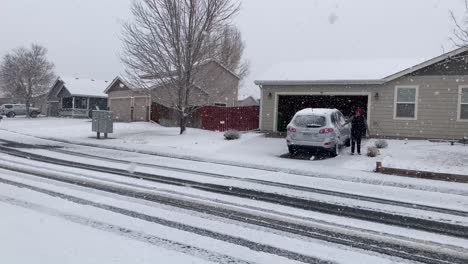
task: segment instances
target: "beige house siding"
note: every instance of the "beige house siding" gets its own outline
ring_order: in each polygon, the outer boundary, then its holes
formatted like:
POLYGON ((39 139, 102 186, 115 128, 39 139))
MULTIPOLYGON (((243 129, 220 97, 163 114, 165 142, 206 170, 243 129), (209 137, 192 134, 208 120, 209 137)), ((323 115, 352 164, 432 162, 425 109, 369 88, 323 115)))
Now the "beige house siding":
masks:
POLYGON ((406 76, 382 85, 319 85, 297 86, 263 86, 262 92, 260 128, 267 131, 275 131, 276 104, 279 94, 316 94, 329 95, 334 94, 347 95, 356 94, 369 95, 368 118, 371 135, 376 136, 406 137, 413 138, 460 138, 468 135, 468 122, 457 121, 458 108, 459 86, 467 84, 468 76, 406 76), (395 88, 399 85, 418 86, 418 93, 417 120, 394 120, 395 100, 395 88), (375 93, 379 94, 378 99, 375 98, 375 93))
MULTIPOLYGON (((194 74, 195 78, 194 82, 197 87, 190 90, 190 97, 189 105, 196 106, 213 105, 216 103, 222 103, 229 107, 236 106, 238 99, 238 95, 239 79, 234 75, 215 62, 210 62, 198 68, 194 74)), ((161 86, 152 90, 151 92, 153 100, 158 103, 167 107, 172 107, 178 103, 177 89, 170 87, 161 86)))
POLYGON ((131 99, 129 98, 114 98, 110 97, 109 104, 110 102, 110 109, 113 113, 113 118, 115 121, 126 122, 130 122, 131 120, 131 99))
MULTIPOLYGON (((151 116, 151 103, 153 102, 166 107, 174 107, 178 102, 177 90, 171 87, 162 86, 155 88, 150 91, 134 89, 129 89, 120 78, 116 78, 106 90, 109 98, 109 109, 114 112, 114 119, 117 121, 127 122, 136 121, 148 121, 151 116), (133 116, 132 113, 132 106, 133 108, 133 116)), ((228 106, 236 106, 238 98, 238 94, 239 78, 219 64, 215 62, 208 62, 197 68, 194 74, 196 86, 190 92, 190 99, 189 104, 192 106, 198 106, 213 105, 217 103, 222 103, 228 106)), ((177 116, 171 122, 178 122, 177 116)))
POLYGON ((227 70, 215 62, 210 62, 199 68, 196 74, 197 78, 196 77, 195 83, 200 87, 202 87, 204 92, 209 95, 208 100, 208 105, 212 105, 216 103, 225 103, 229 107, 233 107, 237 105, 238 99, 238 95, 239 79, 227 70))
POLYGON ((134 108, 133 117, 133 121, 149 121, 149 117, 150 101, 149 97, 134 97, 133 100, 134 100, 133 104, 134 108))
POLYGON ((411 76, 401 78, 386 84, 381 89, 379 101, 375 103, 374 110, 372 114, 373 121, 371 126, 375 128, 376 132, 382 131, 381 133, 386 136, 408 137, 429 138, 460 138, 464 136, 468 136, 468 122, 461 122, 457 121, 459 86, 464 84, 466 76, 411 76), (395 87, 399 85, 409 85, 418 87, 418 97, 417 120, 394 120, 394 109, 395 87))
POLYGON ((109 101, 109 109, 113 112, 113 116, 115 121, 125 122, 138 121, 148 121, 149 119, 151 102, 149 94, 128 89, 127 87, 120 87, 120 83, 118 82, 108 91, 109 101), (133 117, 132 114, 132 105, 133 107, 133 117))

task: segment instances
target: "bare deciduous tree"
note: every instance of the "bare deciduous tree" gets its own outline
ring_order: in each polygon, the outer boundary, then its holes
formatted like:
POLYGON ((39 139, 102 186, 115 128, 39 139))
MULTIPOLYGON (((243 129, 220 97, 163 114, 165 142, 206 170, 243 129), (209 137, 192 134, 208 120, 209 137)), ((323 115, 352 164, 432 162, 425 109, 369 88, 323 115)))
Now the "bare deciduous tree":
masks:
POLYGON ((453 30, 453 37, 450 38, 455 45, 460 46, 464 46, 468 44, 468 0, 464 0, 465 6, 465 16, 460 20, 457 19, 454 12, 450 10, 450 15, 455 27, 453 30))
POLYGON ((238 28, 232 26, 228 26, 218 31, 220 32, 215 32, 213 37, 210 37, 209 46, 211 57, 221 63, 233 72, 237 74, 242 80, 248 75, 249 71, 249 62, 243 59, 243 55, 245 48, 245 43, 243 42, 242 35, 238 28))
POLYGON ((126 66, 128 81, 138 87, 150 88, 159 87, 170 87, 170 95, 174 100, 166 106, 179 111, 180 129, 181 135, 186 129, 187 118, 193 109, 190 103, 193 91, 195 87, 194 80, 194 73, 196 66, 210 58, 206 43, 210 35, 224 28, 231 23, 231 18, 239 11, 239 4, 230 0, 136 0, 132 6, 132 12, 135 20, 124 25, 123 36, 124 51, 122 56, 122 60, 126 66))
POLYGON ((29 49, 22 47, 14 50, 10 53, 5 55, 0 66, 0 80, 2 84, 3 92, 12 97, 13 99, 18 100, 26 104, 27 113, 29 113, 29 108, 33 98, 37 96, 42 95, 48 91, 51 83, 55 77, 53 70, 55 65, 46 59, 47 49, 41 46, 34 44, 33 43, 29 49))

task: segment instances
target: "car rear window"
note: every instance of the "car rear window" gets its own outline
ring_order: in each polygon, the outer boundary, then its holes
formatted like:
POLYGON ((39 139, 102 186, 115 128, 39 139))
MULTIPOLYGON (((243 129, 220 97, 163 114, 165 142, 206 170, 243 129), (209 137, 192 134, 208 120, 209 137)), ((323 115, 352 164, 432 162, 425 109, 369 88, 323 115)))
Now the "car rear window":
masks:
POLYGON ((326 125, 326 119, 324 116, 312 115, 299 115, 301 116, 296 116, 293 123, 297 126, 302 127, 322 127, 326 125))
POLYGON ((5 108, 10 109, 14 107, 11 105, 5 105, 5 108))

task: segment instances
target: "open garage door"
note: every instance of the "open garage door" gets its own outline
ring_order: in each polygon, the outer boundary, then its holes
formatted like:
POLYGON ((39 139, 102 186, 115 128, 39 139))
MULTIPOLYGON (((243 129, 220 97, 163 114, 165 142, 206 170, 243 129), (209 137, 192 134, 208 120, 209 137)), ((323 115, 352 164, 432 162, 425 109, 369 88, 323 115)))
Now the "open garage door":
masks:
POLYGON ((287 124, 289 123, 296 112, 305 108, 335 108, 341 111, 345 117, 351 116, 356 108, 359 107, 363 108, 367 115, 368 101, 368 95, 293 95, 279 95, 278 102, 277 122, 276 123, 278 132, 282 132, 286 131, 287 124))

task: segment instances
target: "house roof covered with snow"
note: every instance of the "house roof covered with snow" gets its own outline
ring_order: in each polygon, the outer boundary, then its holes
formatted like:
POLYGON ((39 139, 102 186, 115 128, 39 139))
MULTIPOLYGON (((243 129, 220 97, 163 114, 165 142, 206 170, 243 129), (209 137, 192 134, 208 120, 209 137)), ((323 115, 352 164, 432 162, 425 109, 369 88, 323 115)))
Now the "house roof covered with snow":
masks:
POLYGON ((348 80, 352 81, 367 80, 377 80, 382 79, 394 73, 412 66, 424 60, 389 60, 365 60, 361 61, 353 60, 345 60, 331 61, 323 60, 281 63, 273 66, 263 75, 261 76, 261 80, 274 80, 297 81, 313 80, 318 81, 348 80))
POLYGON ((280 63, 273 66, 256 80, 254 84, 261 85, 296 85, 319 84, 381 84, 400 77, 467 51, 468 51, 468 45, 454 50, 431 59, 391 59, 369 60, 342 60, 332 61, 322 60, 280 63))
POLYGON ((107 97, 106 93, 104 92, 110 83, 110 82, 102 80, 91 79, 85 78, 61 77, 60 76, 59 80, 63 81, 65 87, 72 96, 96 97, 107 97))

